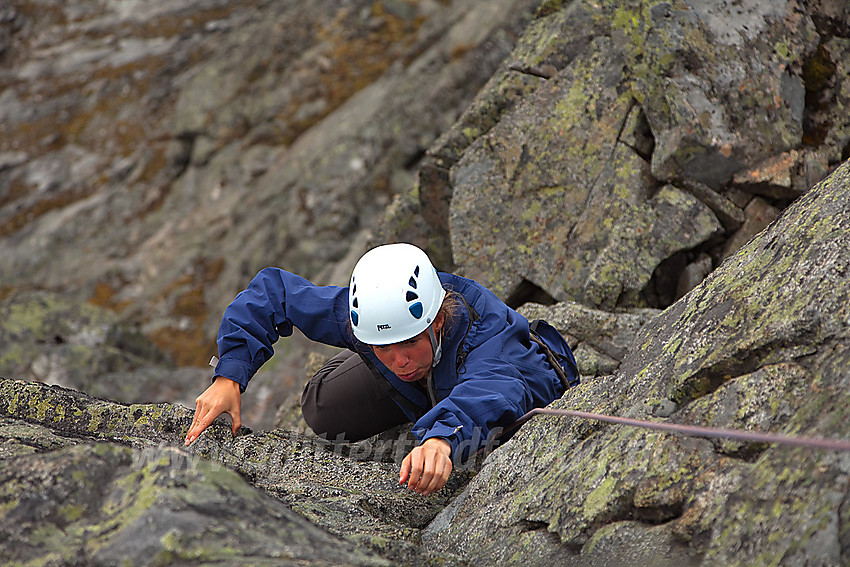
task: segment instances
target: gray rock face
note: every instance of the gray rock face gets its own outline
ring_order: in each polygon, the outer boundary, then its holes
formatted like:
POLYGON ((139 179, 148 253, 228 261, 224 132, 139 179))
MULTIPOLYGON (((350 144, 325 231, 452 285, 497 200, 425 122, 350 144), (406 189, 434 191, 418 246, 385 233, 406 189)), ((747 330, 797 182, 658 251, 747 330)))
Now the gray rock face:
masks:
MULTIPOLYGON (((751 565, 755 564, 834 565, 848 562, 843 539, 849 477, 844 453, 693 438, 592 422, 540 417, 528 424, 505 446, 491 456, 458 502, 440 514, 423 536, 427 544, 485 563, 600 565, 627 561, 640 565, 751 565)), ((707 280, 643 327, 614 376, 587 380, 552 406, 647 419, 666 418, 672 422, 842 439, 847 437, 847 408, 844 402, 850 341, 850 162, 789 208, 784 215, 711 274, 707 280)))
MULTIPOLYGON (((850 478, 843 453, 718 439, 710 440, 578 420, 538 416, 487 458, 481 469, 456 470, 449 486, 433 498, 421 499, 395 484, 396 459, 410 448, 402 435, 395 443, 339 447, 286 431, 232 435, 225 423, 217 423, 189 449, 178 447, 192 417, 188 409, 173 405, 119 404, 36 382, 1 380, 0 385, 2 503, 0 521, 4 554, 23 560, 56 560, 70 549, 98 564, 140 557, 173 558, 192 565, 225 558, 251 563, 277 557, 316 563, 345 560, 352 564, 522 564, 751 565, 764 561, 787 565, 833 565, 848 562, 841 540, 850 478), (279 529, 294 539, 280 541, 279 529)), ((576 306, 527 306, 529 317, 548 313, 557 325, 569 325, 580 339, 621 360, 613 376, 588 377, 551 406, 636 418, 830 438, 846 437, 847 410, 842 400, 850 357, 850 161, 809 192, 691 292, 660 314, 644 311, 608 315, 576 306)))
POLYGON ((611 312, 594 309, 572 302, 561 302, 549 307, 536 304, 527 304, 520 309, 520 313, 530 320, 543 319, 553 325, 567 340, 576 357, 580 373, 584 376, 612 375, 623 360, 640 329, 658 315, 661 311, 653 309, 635 309, 619 312, 611 312))
POLYGON ((423 151, 449 126, 511 48, 535 1, 356 2, 269 2, 265 0, 91 3, 84 0, 58 4, 35 0, 6 7, 1 24, 7 38, 0 83, 0 259, 0 291, 34 287, 56 291, 117 310, 182 365, 205 365, 215 350, 212 342, 222 309, 259 269, 280 264, 323 283, 333 277, 333 263, 363 253, 367 235, 377 224, 393 195, 407 188, 423 151))
MULTIPOLYGON (((729 4, 712 1, 668 3, 625 2, 611 3, 570 2, 567 7, 533 23, 524 39, 533 43, 535 61, 548 63, 551 74, 537 74, 537 85, 513 93, 511 106, 485 131, 471 134, 460 152, 455 137, 444 137, 444 146, 429 151, 449 163, 452 200, 450 227, 455 261, 462 270, 508 297, 525 281, 531 281, 559 301, 570 300, 605 308, 642 305, 665 306, 675 300, 677 273, 661 297, 653 297, 651 281, 665 276, 655 270, 676 270, 668 262, 686 253, 713 251, 717 265, 723 257, 711 249, 719 236, 737 231, 744 220, 743 204, 735 204, 734 193, 747 190, 779 199, 800 195, 800 174, 810 181, 809 165, 816 170, 819 159, 835 163, 846 157, 846 119, 823 120, 806 100, 829 93, 845 79, 835 72, 844 41, 829 36, 830 48, 817 47, 822 39, 812 19, 819 8, 807 12, 794 2, 729 4), (818 152, 797 152, 806 137, 814 135, 814 120, 824 128, 818 152), (815 86, 815 68, 829 78, 815 86), (826 141, 836 134, 842 142, 826 141)), ((529 72, 528 44, 522 41, 510 58, 516 62, 503 73, 529 72)), ((492 82, 478 99, 497 100, 508 79, 492 82)), ((736 238, 728 246, 741 246, 746 239, 736 238)))
POLYGON ((812 19, 796 14, 796 2, 763 3, 748 1, 731 6, 724 2, 696 2, 655 6, 649 10, 651 28, 645 39, 644 67, 636 72, 638 84, 647 95, 642 104, 656 139, 656 148, 652 158, 653 175, 663 180, 687 175, 712 187, 720 187, 744 164, 797 147, 802 142, 805 93, 802 65, 817 48, 818 37, 812 19), (739 56, 743 49, 752 55, 746 59, 739 56), (763 111, 750 112, 755 107, 763 111))
MULTIPOLYGON (((3 460, 0 469, 4 490, 3 501, 5 513, 0 528, 4 560, 23 563, 109 565, 207 564, 214 561, 241 565, 282 564, 325 565, 390 565, 386 561, 357 549, 355 545, 325 533, 276 499, 254 489, 235 472, 205 461, 191 461, 186 453, 167 448, 142 453, 110 444, 68 444, 64 448, 3 460)), ((5 420, 4 433, 24 427, 5 420)))
POLYGON ((119 404, 55 386, 4 379, 0 381, 0 429, 3 435, 0 468, 5 487, 0 498, 0 548, 7 557, 46 561, 74 548, 97 564, 145 559, 152 565, 170 558, 194 565, 225 559, 258 563, 275 558, 319 564, 387 564, 374 556, 375 552, 403 565, 458 564, 453 556, 417 547, 418 532, 433 518, 474 469, 459 470, 439 494, 423 499, 398 484, 398 462, 413 446, 405 434, 343 446, 281 430, 254 434, 245 429, 234 439, 226 423, 216 423, 188 449, 180 443, 191 422, 191 411, 172 404, 119 404), (19 544, 37 532, 47 543, 36 539, 22 549, 19 544), (140 530, 132 546, 124 545, 140 530), (276 538, 275 533, 288 533, 287 539, 276 538), (53 491, 45 502, 44 491, 53 491), (31 478, 34 470, 44 471, 31 478))
MULTIPOLYGON (((394 2, 291 2, 246 1, 113 2, 102 5, 84 1, 57 4, 35 0, 6 7, 0 26, 8 34, 0 81, 0 299, 33 288, 111 309, 179 366, 204 367, 216 350, 214 338, 223 308, 259 269, 279 265, 322 283, 346 283, 355 259, 361 255, 393 196, 409 187, 422 152, 450 125, 512 47, 535 1, 394 2)), ((245 409, 252 424, 271 428, 277 408, 303 381, 304 344, 296 339, 280 346, 277 358, 255 378, 245 409)), ((192 402, 203 382, 195 377, 171 382, 174 401, 192 402)), ((142 401, 116 384, 111 397, 127 402, 142 401)), ((6 376, 31 376, 16 369, 3 368, 6 376)))
POLYGON ((209 381, 208 371, 189 367, 175 368, 166 355, 135 328, 125 322, 114 312, 91 304, 82 304, 55 293, 35 291, 17 293, 0 303, 0 375, 40 381, 86 392, 93 396, 109 398, 131 403, 158 401, 180 402, 192 406, 194 397, 188 389, 199 390, 209 381))
POLYGON ((216 326, 224 306, 262 266, 279 265, 323 283, 344 283, 359 254, 373 244, 403 239, 426 247, 439 267, 479 279, 530 318, 548 318, 571 342, 585 380, 552 406, 681 423, 847 438, 849 188, 850 184, 850 9, 844 1, 612 1, 402 0, 331 2, 184 0, 170 2, 0 1, 0 372, 0 391, 0 556, 31 564, 306 564, 847 565, 848 463, 844 454, 733 441, 688 438, 579 420, 537 417, 483 462, 456 469, 446 490, 425 500, 396 485, 399 459, 411 446, 403 431, 346 447, 271 426, 281 405, 280 422, 303 428, 287 401, 303 379, 309 345, 297 337, 282 342, 243 398, 243 429, 235 439, 222 420, 191 447, 181 447, 195 396, 207 384, 216 326))

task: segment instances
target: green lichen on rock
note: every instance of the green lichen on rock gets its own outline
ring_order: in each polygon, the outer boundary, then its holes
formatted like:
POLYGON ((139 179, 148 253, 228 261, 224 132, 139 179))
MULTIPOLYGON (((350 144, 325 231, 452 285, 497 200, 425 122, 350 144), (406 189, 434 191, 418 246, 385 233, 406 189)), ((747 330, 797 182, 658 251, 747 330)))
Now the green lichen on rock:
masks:
POLYGON ((662 313, 635 313, 661 265, 707 251, 744 221, 737 170, 761 167, 762 158, 800 153, 787 172, 799 194, 847 156, 850 46, 844 14, 831 3, 616 0, 559 2, 318 2, 316 13, 295 2, 270 3, 259 18, 254 0, 186 16, 182 7, 151 18, 149 8, 122 6, 126 21, 107 5, 94 31, 88 12, 55 2, 36 18, 19 1, 6 19, 16 28, 8 42, 10 89, 3 98, 12 131, 0 163, 6 188, 0 219, 5 265, 0 293, 0 375, 47 380, 94 394, 22 381, 0 381, 0 556, 25 564, 279 564, 339 564, 712 565, 848 565, 848 468, 843 455, 732 441, 687 439, 584 420, 537 417, 489 458, 482 472, 456 470, 443 492, 423 499, 397 485, 398 461, 371 446, 337 446, 283 431, 232 434, 225 419, 216 423, 190 448, 181 447, 192 412, 175 404, 127 404, 154 396, 146 381, 191 382, 175 374, 137 369, 137 362, 165 357, 107 312, 48 293, 17 295, 18 280, 86 295, 146 321, 193 315, 192 340, 215 330, 203 306, 223 306, 246 273, 272 258, 305 275, 343 270, 331 264, 363 247, 384 203, 406 189, 424 152, 428 168, 417 187, 387 209, 385 239, 417 238, 450 264, 508 297, 535 285, 564 304, 546 314, 574 346, 586 379, 553 406, 670 422, 847 438, 850 323, 848 165, 814 189, 683 299, 662 313), (225 257, 249 257, 203 278, 197 254, 217 244, 225 257), (98 70, 70 55, 79 45, 116 39, 98 70), (105 372, 127 377, 120 404, 98 398, 105 372), (36 39, 64 65, 23 58, 22 44, 36 39), (111 21, 122 22, 114 34, 54 43, 55 36, 110 29, 111 21), (73 119, 53 137, 59 110, 73 119), (40 96, 38 116, 19 111, 40 96), (146 95, 113 97, 120 85, 146 95), (191 241, 192 250, 155 244, 191 241), (300 29, 284 26, 298 9, 300 29), (157 109, 155 119, 145 120, 144 106, 157 109), (132 53, 140 60, 113 66, 132 53), (89 75, 91 90, 76 88, 89 75))
MULTIPOLYGON (((476 138, 459 145, 445 165, 451 166, 452 204, 450 228, 455 262, 469 274, 483 281, 503 297, 509 297, 529 280, 558 300, 573 300, 604 307, 643 305, 653 271, 675 255, 703 247, 741 222, 742 212, 716 193, 739 169, 779 152, 798 147, 803 136, 802 111, 804 103, 801 64, 817 45, 813 27, 806 17, 786 19, 781 5, 763 5, 751 10, 715 3, 696 6, 683 2, 634 1, 630 2, 574 2, 546 12, 529 26, 512 54, 512 68, 546 79, 500 114, 498 123, 475 131, 476 138), (705 230, 701 219, 685 219, 697 227, 672 246, 648 251, 632 235, 650 232, 641 203, 664 182, 679 183, 684 180, 701 182, 708 190, 697 196, 719 216, 723 226, 705 230), (790 58, 775 57, 773 45, 789 46, 790 58), (611 255, 598 258, 598 251, 607 247, 611 255), (742 60, 742 48, 750 55, 742 60), (549 63, 548 73, 539 73, 549 63)), ((491 82, 478 97, 481 101, 497 92, 491 82)), ((686 207, 681 216, 694 211, 686 207)))
POLYGON ((758 12, 737 12, 732 6, 706 5, 695 10, 683 3, 674 2, 666 4, 646 2, 641 13, 645 34, 633 69, 634 84, 659 144, 652 158, 652 174, 662 179, 677 178, 684 172, 715 187, 729 178, 743 161, 756 159, 798 146, 803 134, 800 109, 804 92, 799 76, 801 63, 817 47, 816 36, 810 22, 786 20, 780 4, 760 6, 758 12), (746 59, 739 57, 743 47, 756 55, 746 59), (784 55, 775 58, 777 45, 784 55), (715 103, 721 96, 724 101, 722 106, 715 103))
MULTIPOLYGON (((243 428, 235 439, 228 424, 220 418, 188 449, 181 443, 191 421, 191 410, 169 404, 123 404, 97 399, 69 389, 37 383, 2 379, 0 383, 0 413, 9 425, 0 424, 0 431, 10 436, 0 451, 0 461, 42 455, 44 459, 68 446, 86 447, 97 441, 91 452, 108 460, 117 446, 130 448, 134 468, 114 480, 111 499, 99 505, 104 517, 98 521, 98 528, 86 527, 90 547, 117 553, 114 532, 123 532, 140 521, 153 522, 163 539, 148 543, 164 558, 200 562, 231 557, 238 562, 241 552, 215 547, 208 553, 203 542, 190 544, 191 536, 171 533, 154 511, 161 506, 163 474, 204 474, 174 482, 196 484, 190 506, 203 508, 220 497, 216 479, 228 479, 234 470, 252 483, 239 488, 239 494, 227 497, 238 503, 255 493, 263 493, 282 506, 288 506, 321 527, 323 533, 347 538, 356 543, 376 537, 386 541, 372 550, 413 565, 454 564, 453 556, 417 547, 418 534, 475 471, 458 469, 442 492, 425 499, 397 484, 398 472, 397 456, 406 454, 413 445, 402 431, 396 439, 374 439, 347 446, 284 431, 253 434, 243 428)), ((70 500, 61 511, 62 517, 76 518, 82 526, 92 521, 93 509, 81 510, 70 500)), ((76 466, 67 475, 77 487, 88 488, 92 477, 76 466)), ((61 548, 78 536, 65 528, 61 548)), ((56 456, 56 467, 66 467, 70 456, 56 456)), ((46 539, 58 537, 52 528, 42 526, 46 539)))
POLYGON ((166 448, 146 453, 110 445, 83 444, 0 464, 0 476, 4 478, 0 522, 3 555, 10 561, 31 564, 85 556, 95 563, 112 564, 158 565, 163 563, 204 564, 223 561, 234 564, 256 565, 290 561, 308 565, 385 565, 389 563, 317 528, 274 499, 252 488, 241 476, 222 467, 214 467, 179 450, 166 448), (8 494, 17 494, 17 500, 9 501, 8 494), (49 475, 36 473, 40 470, 50 471, 49 475))
POLYGON ((640 361, 647 361, 650 366, 667 365, 672 380, 669 395, 676 402, 690 401, 704 395, 732 377, 753 371, 770 358, 770 362, 780 362, 783 356, 789 360, 805 355, 846 326, 850 288, 841 275, 849 269, 845 251, 850 244, 845 218, 848 213, 845 194, 849 176, 846 165, 808 194, 766 232, 754 239, 697 288, 688 302, 682 302, 669 310, 655 323, 676 333, 660 336, 648 330, 646 343, 640 346, 641 356, 632 358, 637 371, 640 361), (680 341, 683 345, 671 352, 669 345, 680 341), (719 334, 701 334, 701 329, 711 329, 719 334), (680 338, 689 335, 691 339, 684 341, 680 338))
POLYGON ((166 404, 147 404, 127 405, 109 401, 94 399, 75 391, 56 386, 48 387, 43 384, 16 380, 0 379, 0 414, 17 419, 48 424, 57 430, 84 437, 103 437, 136 439, 143 440, 145 435, 153 437, 147 443, 154 443, 158 435, 173 442, 179 438, 181 431, 185 432, 191 422, 191 413, 187 408, 166 404))
POLYGON ((555 69, 564 65, 569 56, 563 49, 570 38, 558 33, 564 21, 568 21, 574 26, 581 25, 573 9, 547 11, 546 17, 531 22, 524 30, 505 65, 484 85, 477 96, 453 125, 429 149, 428 153, 445 166, 454 165, 471 145, 497 125, 522 100, 544 86, 545 81, 541 74, 540 66, 546 64, 555 69))
POLYGON ((190 376, 191 370, 175 370, 162 352, 132 325, 122 321, 117 313, 61 294, 43 291, 19 291, 0 302, 0 375, 55 383, 87 392, 95 396, 101 395, 128 402, 162 398, 160 392, 172 388, 178 375, 190 376))
MULTIPOLYGON (((579 565, 596 565, 593 558, 631 557, 639 547, 651 555, 646 564, 666 565, 669 558, 696 565, 834 565, 848 562, 843 544, 848 475, 842 453, 726 440, 694 439, 581 420, 539 416, 489 459, 469 487, 462 503, 437 517, 425 541, 463 556, 497 562, 507 556, 501 538, 515 545, 511 560, 539 566, 556 561, 579 565), (532 538, 530 530, 559 534, 557 539, 534 537, 541 550, 516 552, 519 542, 532 538), (442 515, 452 515, 448 525, 442 515)), ((626 417, 840 439, 846 438, 850 404, 846 404, 850 345, 850 161, 810 191, 689 294, 645 324, 614 375, 587 379, 551 406, 626 417)))
POLYGON ((637 149, 621 141, 634 139, 644 120, 631 80, 628 58, 622 54, 625 45, 647 31, 641 6, 593 6, 578 2, 536 22, 514 52, 516 60, 531 68, 538 63, 523 54, 522 47, 544 42, 549 47, 529 51, 547 54, 547 48, 559 49, 559 72, 515 106, 483 137, 472 143, 451 171, 453 190, 450 224, 455 261, 505 298, 525 279, 535 283, 559 300, 576 300, 594 306, 641 305, 640 294, 661 262, 679 251, 692 249, 722 232, 713 212, 684 194, 671 198, 675 189, 648 187, 649 167, 637 149), (601 34, 609 10, 619 15, 613 19, 628 28, 631 35, 601 34), (685 224, 688 230, 663 235, 660 230, 685 224), (512 225, 500 222, 506 217, 516 220, 512 225), (554 44, 540 38, 558 38, 554 44))

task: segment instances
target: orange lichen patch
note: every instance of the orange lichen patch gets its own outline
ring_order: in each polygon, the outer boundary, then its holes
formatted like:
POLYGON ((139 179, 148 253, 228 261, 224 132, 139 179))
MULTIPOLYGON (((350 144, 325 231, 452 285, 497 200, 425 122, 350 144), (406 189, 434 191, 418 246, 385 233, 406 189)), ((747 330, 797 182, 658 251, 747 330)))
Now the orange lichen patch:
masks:
MULTIPOLYGON (((165 149, 162 145, 158 146, 149 147, 147 157, 142 170, 138 177, 138 182, 143 183, 150 183, 165 169, 168 163, 165 149)), ((161 199, 157 199, 158 203, 154 206, 148 206, 148 211, 158 209, 168 192, 167 190, 161 190, 161 199)))
POLYGON ((475 49, 477 45, 473 43, 465 43, 456 45, 451 49, 450 54, 450 61, 456 61, 462 58, 469 52, 475 49))
POLYGON ((77 144, 98 151, 107 152, 112 155, 128 156, 153 135, 146 129, 145 120, 133 121, 119 118, 118 112, 121 106, 121 102, 104 100, 93 108, 77 113, 62 131, 63 137, 67 142, 77 144))
POLYGON ((340 24, 345 22, 335 21, 319 32, 319 37, 332 46, 328 55, 331 62, 330 68, 323 76, 324 82, 329 92, 335 93, 344 98, 370 84, 384 73, 393 61, 402 55, 404 47, 409 46, 415 38, 415 32, 423 19, 406 20, 385 12, 380 2, 374 2, 371 15, 381 24, 375 29, 359 34, 346 33, 340 24))
POLYGON ((157 300, 164 300, 173 295, 182 288, 195 288, 202 289, 216 280, 223 270, 225 266, 225 262, 223 258, 198 258, 186 272, 174 280, 161 291, 157 297, 157 300))
POLYGON ((196 261, 191 270, 176 279, 159 294, 158 299, 169 304, 173 315, 189 321, 188 326, 162 328, 151 334, 148 338, 169 355, 178 365, 202 366, 207 363, 211 352, 215 352, 215 340, 204 336, 204 323, 209 313, 209 308, 204 298, 204 290, 219 277, 225 266, 225 262, 222 258, 208 259, 203 258, 196 261))
POLYGON ((94 291, 87 301, 89 304, 119 312, 128 306, 130 302, 126 300, 117 302, 114 298, 118 290, 111 285, 104 282, 100 282, 95 285, 94 291))
POLYGON ((173 311, 176 315, 194 318, 204 318, 207 314, 207 306, 203 294, 203 290, 198 288, 193 288, 187 292, 177 295, 173 304, 173 311))
POLYGON ((4 126, 4 135, 0 137, 0 151, 17 151, 25 148, 32 158, 37 157, 33 150, 45 152, 58 149, 65 145, 58 131, 61 127, 61 120, 58 113, 53 113, 32 118, 22 123, 7 122, 4 126))
POLYGON ((0 200, 0 209, 22 197, 26 196, 32 188, 32 185, 26 184, 19 178, 13 178, 8 185, 5 193, 0 200))
POLYGON ((31 22, 38 22, 39 26, 44 27, 51 27, 55 26, 60 28, 68 23, 68 19, 64 9, 62 9, 61 4, 25 2, 20 2, 15 4, 14 11, 21 16, 23 20, 31 22))
MULTIPOLYGON (((153 212, 160 210, 165 202, 169 194, 172 187, 170 184, 155 186, 148 192, 147 197, 137 213, 139 217, 143 217, 153 212)), ((149 169, 154 173, 158 172, 151 167, 147 167, 141 177, 144 178, 149 169)))
POLYGON ((8 298, 15 294, 18 288, 11 286, 0 286, 0 302, 4 301, 8 298))
MULTIPOLYGON (((51 81, 44 81, 38 92, 32 92, 21 100, 39 107, 38 100, 56 100, 71 101, 56 107, 54 111, 22 122, 5 124, 4 136, 0 140, 0 151, 13 151, 20 148, 45 152, 55 150, 70 144, 77 144, 96 151, 127 156, 148 140, 158 136, 166 130, 162 125, 150 119, 150 115, 137 119, 127 116, 128 98, 114 93, 91 93, 92 85, 110 85, 114 90, 118 84, 133 93, 129 100, 139 101, 150 88, 150 82, 167 62, 162 55, 135 61, 119 67, 102 67, 85 76, 60 76, 51 81)), ((165 116, 162 106, 169 102, 160 100, 158 116, 165 116)))
POLYGON ((328 47, 322 52, 328 63, 318 77, 318 83, 314 89, 307 89, 279 114, 287 121, 289 117, 297 115, 297 109, 322 97, 327 103, 321 112, 291 124, 281 143, 289 143, 333 111, 360 90, 371 84, 383 74, 395 61, 406 60, 406 52, 415 42, 417 29, 423 24, 425 18, 404 19, 385 11, 381 2, 374 2, 371 15, 377 24, 364 31, 364 25, 352 26, 348 20, 352 16, 347 9, 340 9, 335 18, 317 32, 317 38, 328 47))
POLYGON ((537 8, 537 12, 535 14, 535 18, 543 18, 550 15, 555 13, 563 9, 564 0, 546 0, 537 8))
POLYGON ((215 341, 204 337, 200 327, 192 327, 186 330, 167 327, 159 330, 148 337, 156 345, 170 356, 174 363, 180 366, 204 366, 208 363, 211 353, 216 353, 216 346, 215 341))
MULTIPOLYGON (((155 116, 165 117, 168 113, 164 110, 169 101, 159 101, 159 108, 156 114, 145 113, 143 117, 135 117, 127 116, 127 96, 96 95, 96 103, 80 109, 75 113, 73 118, 61 132, 65 141, 105 151, 111 154, 129 155, 148 140, 161 136, 166 130, 162 123, 151 119, 155 116)), ((165 59, 159 56, 142 59, 119 67, 106 67, 95 70, 90 79, 91 83, 122 85, 133 94, 128 98, 133 101, 141 101, 151 86, 150 82, 161 70, 165 64, 165 59)))
POLYGON ((108 284, 101 282, 96 285, 92 295, 89 299, 87 303, 102 307, 112 307, 113 304, 112 299, 116 293, 115 288, 108 284))
POLYGON ((792 150, 770 158, 758 164, 755 168, 736 174, 734 178, 734 183, 739 184, 750 184, 769 183, 773 185, 786 186, 790 186, 791 182, 791 171, 795 167, 799 160, 799 152, 792 150))

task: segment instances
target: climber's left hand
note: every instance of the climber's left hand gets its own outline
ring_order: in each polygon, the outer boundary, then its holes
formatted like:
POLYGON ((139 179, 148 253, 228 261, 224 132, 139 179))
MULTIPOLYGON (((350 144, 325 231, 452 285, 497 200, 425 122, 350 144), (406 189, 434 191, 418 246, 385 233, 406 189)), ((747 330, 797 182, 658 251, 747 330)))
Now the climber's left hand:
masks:
POLYGON ((436 437, 428 439, 409 453, 402 462, 399 479, 400 484, 407 482, 408 488, 420 494, 427 496, 441 489, 446 483, 452 470, 451 451, 451 446, 445 439, 436 437))

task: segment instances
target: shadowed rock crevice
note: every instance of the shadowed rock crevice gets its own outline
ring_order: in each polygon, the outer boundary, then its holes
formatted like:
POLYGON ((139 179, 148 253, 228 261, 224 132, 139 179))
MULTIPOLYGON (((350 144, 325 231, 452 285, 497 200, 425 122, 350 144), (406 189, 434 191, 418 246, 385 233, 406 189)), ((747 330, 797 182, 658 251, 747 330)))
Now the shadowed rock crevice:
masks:
POLYGON ((805 87, 805 112, 803 120, 804 133, 803 138, 803 143, 808 146, 816 147, 822 144, 833 125, 823 112, 828 111, 835 84, 834 78, 837 68, 829 52, 822 41, 815 52, 803 63, 803 79, 805 87))
MULTIPOLYGON (((778 445, 753 444, 729 439, 698 439, 622 426, 581 423, 577 420, 540 416, 525 425, 507 445, 491 456, 466 490, 467 495, 447 527, 438 515, 425 541, 465 556, 499 562, 506 548, 492 542, 503 539, 516 550, 525 521, 534 521, 559 534, 561 543, 554 545, 538 538, 541 549, 518 552, 528 564, 547 565, 540 557, 584 565, 613 552, 620 561, 636 548, 643 550, 641 565, 747 565, 770 557, 781 563, 831 565, 843 561, 838 525, 847 481, 839 453, 778 445), (488 534, 469 541, 470 534, 488 534)), ((850 289, 847 277, 847 191, 850 169, 847 163, 797 201, 784 215, 720 266, 694 290, 643 326, 613 375, 587 379, 551 407, 703 426, 846 439, 846 371, 850 289)), ((547 309, 552 319, 580 334, 582 326, 563 316, 564 304, 534 309, 535 316, 547 309)))
POLYGON ((518 286, 511 292, 505 300, 505 303, 511 307, 516 309, 528 303, 534 303, 544 305, 551 305, 556 303, 556 300, 552 297, 542 288, 527 280, 522 280, 518 286))
POLYGON ((618 140, 630 148, 646 162, 651 163, 652 159, 652 155, 655 148, 655 139, 645 114, 640 108, 635 100, 635 108, 637 113, 632 121, 624 121, 618 140))

